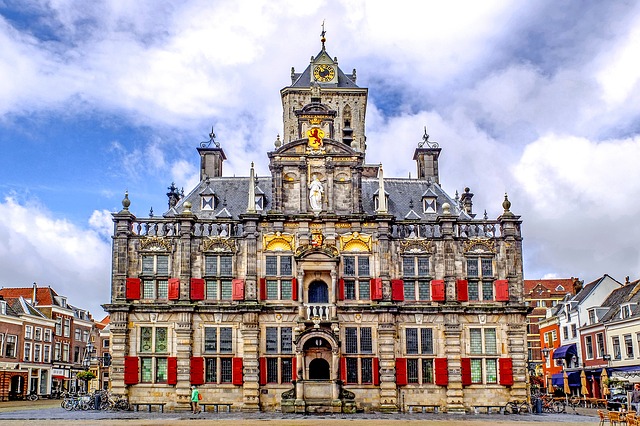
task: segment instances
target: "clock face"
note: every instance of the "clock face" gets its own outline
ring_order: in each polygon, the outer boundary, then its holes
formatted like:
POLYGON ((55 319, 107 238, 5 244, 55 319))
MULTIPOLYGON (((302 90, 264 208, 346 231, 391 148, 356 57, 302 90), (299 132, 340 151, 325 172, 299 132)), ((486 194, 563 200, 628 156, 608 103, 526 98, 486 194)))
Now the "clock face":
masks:
POLYGON ((315 79, 320 82, 327 82, 333 80, 335 73, 334 69, 330 65, 323 64, 317 65, 314 69, 313 74, 315 79))

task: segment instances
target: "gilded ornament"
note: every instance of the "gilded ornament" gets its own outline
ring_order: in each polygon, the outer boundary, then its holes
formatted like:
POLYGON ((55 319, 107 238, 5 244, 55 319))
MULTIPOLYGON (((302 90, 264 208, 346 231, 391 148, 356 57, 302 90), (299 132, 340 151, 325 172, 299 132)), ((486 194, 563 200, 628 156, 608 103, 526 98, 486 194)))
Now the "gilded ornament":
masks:
POLYGON ((294 235, 287 233, 282 233, 278 231, 274 233, 265 234, 263 237, 263 243, 264 251, 294 251, 294 235))
POLYGON ((465 253, 473 251, 487 252, 496 253, 495 246, 495 242, 487 238, 472 238, 464 242, 463 249, 465 253))
POLYGON ((159 251, 171 251, 172 246, 171 245, 171 241, 163 237, 152 236, 150 237, 142 238, 140 242, 140 250, 159 251))
POLYGON ((340 243, 340 251, 367 252, 371 252, 372 248, 372 236, 360 234, 359 232, 354 232, 344 235, 340 235, 339 239, 340 243))
POLYGON ((236 251, 235 241, 228 237, 213 236, 207 238, 203 240, 203 251, 216 252, 228 252, 235 253, 236 251))

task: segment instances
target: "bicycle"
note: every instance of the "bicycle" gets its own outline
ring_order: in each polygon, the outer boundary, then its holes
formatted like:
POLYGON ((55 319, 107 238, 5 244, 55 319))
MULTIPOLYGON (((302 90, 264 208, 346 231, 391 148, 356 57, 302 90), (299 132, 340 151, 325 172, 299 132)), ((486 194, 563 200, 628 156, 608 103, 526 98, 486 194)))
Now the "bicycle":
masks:
POLYGON ((504 408, 504 414, 519 414, 528 413, 531 411, 530 406, 526 401, 519 401, 516 400, 507 402, 504 408))

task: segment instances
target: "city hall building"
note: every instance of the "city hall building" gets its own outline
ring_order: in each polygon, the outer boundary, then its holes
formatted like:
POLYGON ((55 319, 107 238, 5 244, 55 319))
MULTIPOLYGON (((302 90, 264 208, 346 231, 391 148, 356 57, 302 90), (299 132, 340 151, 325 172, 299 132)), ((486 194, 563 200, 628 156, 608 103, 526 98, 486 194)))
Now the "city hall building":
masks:
POLYGON ((110 377, 113 392, 127 395, 132 403, 165 403, 167 411, 189 407, 191 385, 198 385, 204 403, 230 405, 230 410, 304 412, 411 411, 467 412, 526 398, 526 313, 523 292, 521 221, 512 213, 506 194, 499 218, 476 217, 472 208, 472 194, 468 188, 452 198, 440 186, 439 165, 441 148, 418 131, 413 158, 417 172, 413 178, 384 177, 382 165, 366 163, 365 121, 368 90, 356 85, 356 71, 346 75, 326 51, 323 37, 321 50, 301 73, 291 70, 291 84, 281 90, 284 129, 268 156, 270 176, 255 176, 253 164, 247 163, 247 177, 223 176, 224 151, 212 133, 210 142, 199 145, 200 183, 184 195, 171 184, 168 211, 160 217, 135 217, 135 193, 124 197, 122 210, 114 214, 112 300, 105 306, 110 315, 112 363, 110 377))

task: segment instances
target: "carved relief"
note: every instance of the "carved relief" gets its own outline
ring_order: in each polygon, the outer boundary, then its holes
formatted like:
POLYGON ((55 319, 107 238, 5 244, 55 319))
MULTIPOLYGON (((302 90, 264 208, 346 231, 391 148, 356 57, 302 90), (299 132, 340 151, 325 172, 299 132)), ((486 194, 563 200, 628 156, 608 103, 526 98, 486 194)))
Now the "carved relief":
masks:
POLYGON ((213 236, 215 237, 209 237, 203 240, 203 246, 202 250, 212 252, 225 252, 236 253, 236 248, 235 241, 227 237, 213 236))
POLYGON ((294 235, 287 233, 281 233, 279 230, 278 232, 266 234, 263 237, 263 243, 264 251, 294 251, 294 235))
POLYGON ((409 240, 400 241, 400 254, 415 254, 419 253, 422 254, 427 254, 432 253, 432 241, 425 239, 415 239, 409 240))
POLYGON ((495 242, 487 238, 473 238, 463 242, 464 244, 463 249, 465 253, 474 252, 489 252, 495 254, 496 252, 495 246, 495 242))
POLYGON ((365 252, 371 252, 372 248, 372 236, 360 234, 359 232, 354 232, 344 235, 340 235, 339 239, 340 243, 340 251, 365 252))
POLYGON ((164 237, 150 236, 152 237, 145 237, 140 240, 140 250, 157 251, 171 251, 172 247, 170 240, 164 237))

